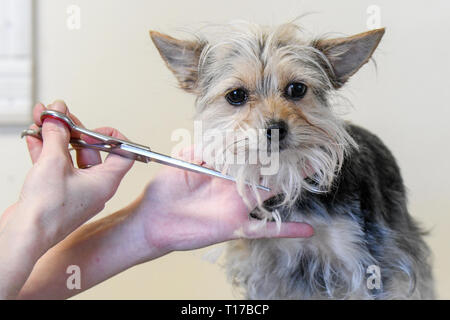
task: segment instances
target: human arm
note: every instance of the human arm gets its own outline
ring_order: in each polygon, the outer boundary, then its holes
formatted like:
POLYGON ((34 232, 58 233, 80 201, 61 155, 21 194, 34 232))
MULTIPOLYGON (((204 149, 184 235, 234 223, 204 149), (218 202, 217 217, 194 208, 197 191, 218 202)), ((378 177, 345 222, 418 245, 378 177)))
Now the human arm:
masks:
POLYGON ((129 206, 107 217, 82 227, 52 249, 39 261, 21 292, 19 297, 23 299, 61 299, 73 296, 135 265, 152 260, 174 251, 195 249, 229 240, 241 238, 281 237, 309 237, 314 232, 309 225, 298 223, 283 223, 279 233, 275 223, 269 223, 261 230, 254 227, 261 222, 249 220, 248 215, 249 211, 237 192, 234 183, 219 179, 171 168, 163 168, 149 184, 143 194, 129 206), (67 287, 67 268, 72 265, 79 266, 81 288, 75 290, 67 287))
MULTIPOLYGON (((18 200, 13 204, 1 215, 0 224, 0 299, 10 299, 15 297, 27 279, 37 260, 51 248, 100 211, 115 192, 122 178, 131 167, 133 162, 112 154, 103 164, 98 154, 86 150, 78 153, 77 161, 79 168, 88 162, 96 162, 97 166, 86 170, 79 169, 74 166, 67 147, 70 138, 70 134, 65 126, 57 121, 50 119, 40 123, 39 115, 45 108, 41 103, 34 108, 34 117, 35 123, 32 129, 42 126, 43 141, 32 137, 27 137, 27 142, 33 165, 26 178, 18 200)), ((48 108, 61 112, 69 114, 67 107, 63 102, 57 101, 48 108)), ((112 129, 102 129, 122 138, 124 137, 112 129)))

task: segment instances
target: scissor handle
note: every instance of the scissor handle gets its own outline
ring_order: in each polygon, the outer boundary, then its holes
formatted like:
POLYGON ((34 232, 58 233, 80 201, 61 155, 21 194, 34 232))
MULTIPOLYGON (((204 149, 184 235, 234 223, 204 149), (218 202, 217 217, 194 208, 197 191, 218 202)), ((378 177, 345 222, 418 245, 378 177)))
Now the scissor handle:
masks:
POLYGON ((142 149, 146 151, 151 151, 149 147, 138 144, 98 133, 81 127, 76 125, 70 117, 63 113, 51 110, 46 110, 41 115, 41 121, 44 122, 44 120, 50 118, 61 122, 71 131, 75 131, 100 141, 102 144, 88 144, 78 139, 71 139, 71 143, 74 147, 83 148, 88 148, 114 153, 143 162, 147 162, 150 160, 139 154, 128 154, 125 150, 119 150, 126 145, 135 148, 142 149))
POLYGON ((47 119, 50 118, 58 121, 64 124, 69 130, 70 132, 76 126, 75 124, 66 114, 51 110, 47 110, 43 112, 42 113, 40 118, 42 123, 47 119))
POLYGON ((47 110, 41 113, 41 121, 44 122, 44 120, 50 118, 59 121, 65 125, 70 131, 75 131, 86 135, 94 138, 106 144, 117 145, 125 143, 129 143, 127 141, 115 138, 98 133, 81 127, 76 125, 66 114, 51 110, 47 110))

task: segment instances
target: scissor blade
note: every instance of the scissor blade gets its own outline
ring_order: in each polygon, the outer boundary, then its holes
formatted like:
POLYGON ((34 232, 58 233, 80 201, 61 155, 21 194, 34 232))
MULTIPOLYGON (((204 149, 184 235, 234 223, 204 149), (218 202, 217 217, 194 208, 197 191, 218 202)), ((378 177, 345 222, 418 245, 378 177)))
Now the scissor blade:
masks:
MULTIPOLYGON (((138 148, 127 144, 123 144, 119 147, 123 150, 133 153, 141 155, 146 157, 152 161, 177 168, 194 172, 201 173, 220 178, 236 182, 236 179, 231 176, 223 174, 221 172, 188 162, 171 157, 166 155, 151 151, 138 148)), ((270 189, 264 186, 258 185, 256 187, 261 190, 270 191, 270 189)))

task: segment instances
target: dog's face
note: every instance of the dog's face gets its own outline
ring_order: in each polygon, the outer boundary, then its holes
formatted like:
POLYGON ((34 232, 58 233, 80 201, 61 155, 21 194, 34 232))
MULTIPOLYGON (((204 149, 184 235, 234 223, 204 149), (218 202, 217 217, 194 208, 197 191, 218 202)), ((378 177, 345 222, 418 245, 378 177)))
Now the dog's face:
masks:
MULTIPOLYGON (((151 36, 162 57, 178 79, 181 88, 197 95, 197 119, 202 120, 205 129, 240 132, 244 129, 252 128, 264 133, 264 149, 276 140, 280 150, 278 169, 275 175, 262 176, 259 168, 261 164, 230 165, 229 169, 242 180, 258 183, 266 183, 272 187, 277 186, 286 196, 286 201, 294 201, 298 196, 302 188, 317 192, 327 190, 330 186, 343 161, 346 150, 354 143, 345 130, 343 122, 334 114, 329 99, 359 68, 369 60, 384 33, 383 29, 368 32, 347 38, 306 40, 302 38, 299 27, 293 24, 287 24, 272 28, 247 24, 238 26, 226 26, 209 36, 198 37, 196 41, 183 41, 152 31, 151 36)), ((249 143, 240 145, 245 149, 249 148, 249 143)), ((262 148, 258 141, 257 147, 262 148)))

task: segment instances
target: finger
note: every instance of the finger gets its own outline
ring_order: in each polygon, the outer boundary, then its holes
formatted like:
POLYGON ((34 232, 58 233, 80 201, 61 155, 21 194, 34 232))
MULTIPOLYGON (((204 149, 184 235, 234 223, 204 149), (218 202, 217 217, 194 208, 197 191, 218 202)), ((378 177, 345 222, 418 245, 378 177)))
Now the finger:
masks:
MULTIPOLYGON (((76 158, 77 164, 79 168, 83 168, 93 166, 101 163, 101 157, 98 151, 90 149, 77 149, 76 152, 76 158)), ((81 121, 73 114, 69 111, 66 105, 63 101, 57 101, 52 104, 64 105, 65 109, 64 113, 69 116, 76 125, 85 128, 81 121)), ((35 108, 37 109, 35 113, 34 117, 40 119, 40 114, 46 109, 42 110, 40 108, 35 108)), ((80 134, 75 131, 71 132, 71 137, 76 138, 80 138, 80 134)), ((51 109, 51 106, 48 107, 51 109)))
POLYGON ((41 116, 42 112, 46 110, 45 106, 41 103, 38 103, 34 106, 33 111, 33 120, 35 124, 39 127, 43 126, 42 125, 41 116))
MULTIPOLYGON (((26 136, 26 141, 28 150, 33 164, 37 161, 42 151, 43 144, 42 140, 32 136, 26 136)), ((35 131, 39 130, 38 126, 35 123, 28 128, 35 131)))
MULTIPOLYGON (((111 173, 115 177, 121 180, 128 171, 133 166, 134 160, 130 159, 117 155, 113 154, 109 154, 106 159, 104 163, 94 168, 111 173)), ((116 129, 108 127, 102 127, 94 130, 95 132, 123 140, 128 140, 125 136, 116 129)), ((88 136, 82 135, 82 139, 89 143, 94 143, 99 142, 93 138, 88 136)))
MULTIPOLYGON (((95 150, 86 148, 76 149, 76 159, 78 168, 87 168, 103 163, 99 152, 95 150)), ((73 114, 69 112, 71 118, 76 125, 80 127, 85 128, 81 121, 73 114)), ((78 132, 73 132, 71 137, 82 139, 82 137, 78 132)))
MULTIPOLYGON (((120 132, 117 129, 109 127, 100 127, 102 128, 97 128, 93 130, 93 131, 101 134, 104 135, 123 140, 128 141, 128 139, 120 132)), ((83 134, 81 134, 81 139, 90 144, 93 144, 101 142, 93 137, 83 134)))
POLYGON ((249 221, 242 226, 241 233, 235 232, 236 238, 246 238, 250 239, 267 238, 306 238, 310 237, 314 235, 314 230, 311 225, 306 223, 290 222, 282 223, 279 229, 275 222, 270 222, 266 223, 261 221, 249 221))
POLYGON ((85 169, 83 168, 88 168, 102 163, 102 160, 99 152, 95 150, 86 148, 76 149, 76 160, 78 168, 85 169))
MULTIPOLYGON (((56 154, 56 153, 60 155, 64 154, 66 157, 70 157, 68 150, 68 145, 70 138, 70 133, 66 125, 60 121, 50 118, 43 121, 42 127, 43 147, 43 153, 48 154, 56 154)), ((56 111, 67 114, 68 110, 64 102, 60 101, 56 101, 48 107, 48 109, 56 111)))

